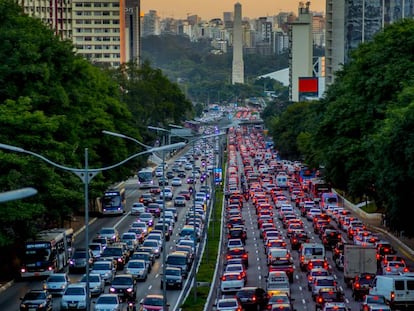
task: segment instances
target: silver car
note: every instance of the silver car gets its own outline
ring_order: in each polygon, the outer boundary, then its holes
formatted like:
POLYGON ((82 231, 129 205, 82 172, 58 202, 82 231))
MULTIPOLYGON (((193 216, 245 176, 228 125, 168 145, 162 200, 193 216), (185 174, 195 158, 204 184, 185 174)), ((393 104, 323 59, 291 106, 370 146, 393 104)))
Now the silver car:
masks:
POLYGON ((101 294, 94 303, 94 311, 120 311, 121 309, 121 302, 119 296, 116 294, 101 294))
POLYGON ((113 279, 116 271, 116 269, 112 261, 108 260, 101 260, 94 262, 94 263, 90 272, 92 274, 99 274, 106 284, 110 284, 113 279))
POLYGON ((125 273, 130 274, 132 274, 136 280, 140 280, 144 281, 147 279, 148 273, 148 267, 146 262, 142 259, 133 259, 128 262, 126 266, 125 273))
POLYGON ((69 277, 67 273, 53 273, 47 278, 43 284, 43 288, 53 295, 55 294, 58 295, 62 295, 70 283, 70 281, 69 277))
MULTIPOLYGON (((90 273, 89 276, 89 286, 90 292, 92 296, 99 296, 100 294, 104 292, 105 284, 105 282, 101 275, 97 273, 90 273)), ((82 284, 86 284, 86 275, 83 275, 83 276, 79 282, 80 283, 82 284)))

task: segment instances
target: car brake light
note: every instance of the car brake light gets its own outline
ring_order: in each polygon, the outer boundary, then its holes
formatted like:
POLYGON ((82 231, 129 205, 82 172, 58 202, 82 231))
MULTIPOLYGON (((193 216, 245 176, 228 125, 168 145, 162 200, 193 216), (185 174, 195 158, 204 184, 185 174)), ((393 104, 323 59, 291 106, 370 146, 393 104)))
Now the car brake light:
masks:
POLYGON ((226 276, 223 276, 222 279, 222 281, 225 281, 226 280, 226 276))
POLYGON ((240 276, 239 274, 237 277, 238 280, 241 280, 242 278, 241 274, 240 276))
POLYGON ((317 302, 320 304, 324 303, 323 302, 323 298, 322 297, 318 297, 317 302))
POLYGON ((395 293, 392 291, 390 294, 390 301, 393 302, 395 298, 395 293))
POLYGON ((360 288, 360 284, 359 283, 355 283, 355 288, 360 288))
POLYGON ((256 296, 253 296, 252 299, 254 301, 256 301, 256 296))

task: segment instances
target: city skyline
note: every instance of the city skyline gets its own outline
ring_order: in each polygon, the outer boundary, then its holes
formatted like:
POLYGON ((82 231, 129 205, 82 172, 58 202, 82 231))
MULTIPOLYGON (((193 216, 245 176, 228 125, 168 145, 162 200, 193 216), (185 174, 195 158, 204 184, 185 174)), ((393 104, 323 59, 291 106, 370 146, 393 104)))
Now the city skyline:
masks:
MULTIPOLYGON (((282 3, 278 3, 274 0, 224 0, 195 1, 187 0, 176 0, 172 2, 171 0, 141 0, 141 11, 146 14, 150 10, 155 10, 163 18, 171 17, 177 19, 185 19, 191 15, 198 15, 204 20, 209 20, 215 18, 223 19, 223 12, 234 12, 234 5, 238 2, 242 5, 243 11, 243 17, 254 18, 277 15, 280 12, 293 12, 297 14, 300 1, 306 4, 306 1, 287 0, 282 3)), ((315 0, 310 2, 310 7, 311 11, 321 12, 325 10, 325 0, 315 0)))

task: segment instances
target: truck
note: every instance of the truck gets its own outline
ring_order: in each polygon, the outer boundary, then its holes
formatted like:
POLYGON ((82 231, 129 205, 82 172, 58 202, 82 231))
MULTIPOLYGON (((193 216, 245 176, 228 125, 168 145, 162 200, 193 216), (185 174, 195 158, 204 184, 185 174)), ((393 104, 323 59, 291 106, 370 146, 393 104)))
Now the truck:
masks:
POLYGON ((367 273, 376 275, 377 271, 376 248, 372 245, 366 245, 344 244, 344 262, 343 266, 344 274, 344 280, 348 287, 351 287, 351 281, 357 276, 367 273))

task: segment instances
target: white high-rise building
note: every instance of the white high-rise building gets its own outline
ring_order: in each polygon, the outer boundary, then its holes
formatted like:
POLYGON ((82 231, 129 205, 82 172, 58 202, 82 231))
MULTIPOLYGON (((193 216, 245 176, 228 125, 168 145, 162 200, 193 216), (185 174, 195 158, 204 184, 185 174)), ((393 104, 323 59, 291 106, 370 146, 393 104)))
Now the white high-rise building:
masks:
POLYGON ((234 9, 234 14, 233 37, 233 51, 232 74, 232 84, 240 83, 244 85, 244 73, 243 50, 242 25, 242 9, 240 3, 236 3, 234 9))

